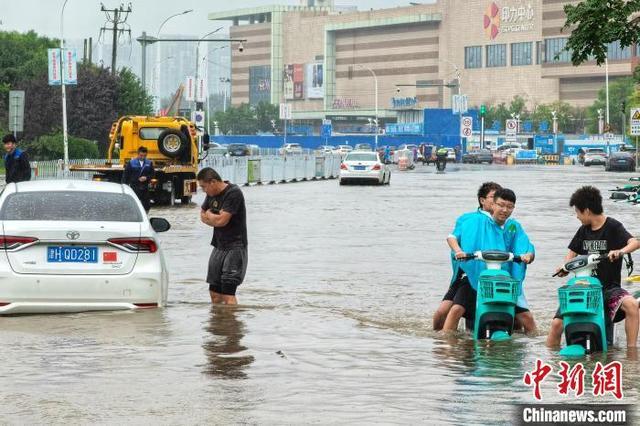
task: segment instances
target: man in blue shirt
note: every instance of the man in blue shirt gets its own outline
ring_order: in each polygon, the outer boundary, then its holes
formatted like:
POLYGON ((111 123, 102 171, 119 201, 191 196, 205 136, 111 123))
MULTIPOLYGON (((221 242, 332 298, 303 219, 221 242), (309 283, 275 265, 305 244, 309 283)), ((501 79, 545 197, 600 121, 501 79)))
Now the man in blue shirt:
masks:
POLYGON ((146 147, 139 147, 137 152, 138 156, 130 160, 126 165, 123 176, 123 183, 129 185, 134 191, 140 200, 146 212, 150 211, 150 205, 149 184, 155 173, 153 162, 147 158, 148 151, 146 147))
MULTIPOLYGON (((456 257, 462 257, 467 253, 483 250, 494 250, 509 251, 522 258, 522 264, 510 263, 502 266, 516 279, 523 283, 516 308, 516 322, 524 328, 525 332, 530 333, 534 332, 536 328, 533 316, 529 310, 524 291, 524 278, 526 274, 526 265, 531 263, 535 256, 535 250, 528 237, 519 223, 510 217, 515 207, 516 196, 514 192, 508 189, 502 189, 495 192, 493 213, 491 218, 479 215, 475 215, 464 222, 461 227, 461 244, 456 253, 456 257)), ((453 305, 448 314, 443 327, 444 331, 453 331, 457 329, 459 320, 464 316, 468 322, 473 323, 475 316, 477 282, 480 274, 486 267, 483 261, 472 260, 461 264, 460 268, 466 273, 465 282, 461 284, 453 299, 453 305)))
POLYGON ((453 304, 453 300, 457 291, 464 281, 464 273, 459 266, 460 262, 455 257, 462 257, 464 254, 456 256, 455 252, 461 252, 460 247, 460 230, 464 221, 473 216, 478 214, 491 215, 493 208, 493 198, 496 191, 502 188, 500 185, 494 182, 484 182, 478 190, 477 197, 479 206, 476 210, 464 214, 457 218, 453 232, 447 238, 447 243, 452 251, 451 261, 453 272, 449 287, 433 317, 433 328, 437 331, 442 329, 447 315, 453 304))
POLYGON ((3 137, 4 148, 6 153, 4 156, 5 172, 5 180, 7 184, 14 182, 30 181, 31 177, 31 170, 29 160, 27 154, 16 147, 17 141, 13 134, 8 134, 3 137))

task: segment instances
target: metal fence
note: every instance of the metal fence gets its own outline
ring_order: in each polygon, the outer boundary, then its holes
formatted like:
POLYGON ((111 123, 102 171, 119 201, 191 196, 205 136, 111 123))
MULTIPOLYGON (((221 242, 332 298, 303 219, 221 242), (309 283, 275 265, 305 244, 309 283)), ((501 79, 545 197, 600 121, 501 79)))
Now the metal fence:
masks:
MULTIPOLYGON (((337 155, 322 155, 300 154, 286 156, 274 155, 243 157, 234 157, 210 155, 202 161, 200 167, 213 167, 224 179, 240 185, 255 183, 278 183, 338 178, 341 157, 337 155)), ((54 160, 52 161, 37 161, 31 162, 32 172, 32 179, 64 179, 63 160, 54 160)), ((85 159, 83 160, 70 160, 70 165, 105 164, 107 159, 85 159)), ((93 172, 70 172, 68 179, 90 180, 93 176, 93 172)), ((112 163, 117 164, 117 159, 112 163)))

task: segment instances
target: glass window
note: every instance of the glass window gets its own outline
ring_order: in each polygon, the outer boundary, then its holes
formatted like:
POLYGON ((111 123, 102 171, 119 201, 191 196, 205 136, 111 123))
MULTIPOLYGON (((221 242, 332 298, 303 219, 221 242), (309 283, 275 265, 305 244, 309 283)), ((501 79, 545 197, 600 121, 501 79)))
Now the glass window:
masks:
POLYGON ((347 155, 345 159, 345 161, 377 161, 378 159, 377 154, 375 153, 364 153, 358 152, 360 153, 352 153, 347 155))
POLYGON ((564 50, 566 46, 568 38, 555 38, 545 39, 545 63, 563 63, 570 62, 571 52, 564 50))
POLYGON ((486 45, 487 57, 487 67, 501 67, 506 66, 507 62, 506 57, 506 44, 500 44, 496 45, 486 45))
POLYGON ((607 49, 607 60, 623 60, 631 58, 631 48, 628 46, 624 48, 621 48, 619 40, 608 44, 607 49))
POLYGON ((472 46, 470 47, 465 47, 465 68, 482 68, 482 46, 472 46))
POLYGON ((532 42, 523 42, 521 43, 515 43, 511 44, 511 66, 532 65, 532 42))
POLYGON ((139 133, 139 135, 140 139, 147 140, 157 140, 162 132, 168 128, 145 127, 144 128, 140 128, 139 133))
POLYGON ((87 221, 110 222, 142 222, 142 215, 134 199, 129 195, 120 193, 73 191, 52 191, 50 192, 20 192, 9 195, 3 204, 0 216, 2 220, 47 221, 87 221))

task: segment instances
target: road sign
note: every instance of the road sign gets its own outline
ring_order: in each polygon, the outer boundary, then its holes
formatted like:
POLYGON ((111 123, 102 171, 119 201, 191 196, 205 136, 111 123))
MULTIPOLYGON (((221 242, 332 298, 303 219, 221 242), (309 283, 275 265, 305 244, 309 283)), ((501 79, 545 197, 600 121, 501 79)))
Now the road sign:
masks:
POLYGON ((471 137, 472 133, 472 127, 473 121, 472 117, 468 116, 463 116, 461 120, 461 125, 460 136, 466 138, 467 138, 471 137))
POLYGON ((184 92, 185 96, 185 100, 190 102, 194 101, 195 97, 195 78, 192 76, 187 76, 185 82, 185 88, 184 92))
POLYGON ((332 124, 323 124, 321 127, 321 137, 326 138, 331 137, 332 133, 332 124))
POLYGON ((52 48, 54 49, 48 49, 47 56, 48 54, 48 69, 49 85, 60 85, 61 83, 60 58, 60 49, 52 48))
POLYGON ((204 133, 203 131, 205 124, 205 115, 204 111, 198 110, 199 111, 194 111, 192 114, 191 121, 195 124, 198 135, 202 135, 204 133))
POLYGON ((24 107, 25 91, 9 91, 9 130, 14 133, 19 132, 23 132, 24 122, 24 107))
POLYGON ((292 111, 291 104, 283 103, 281 103, 279 109, 279 118, 282 120, 291 120, 292 118, 292 111))
POLYGON ((517 120, 513 119, 507 119, 505 129, 506 127, 506 135, 509 136, 516 136, 517 132, 517 120))
POLYGON ((630 134, 634 136, 640 136, 640 108, 635 108, 630 111, 630 125, 631 131, 630 129, 630 134))
POLYGON ((453 95, 452 102, 452 110, 453 114, 463 114, 468 112, 468 99, 467 95, 453 95))
POLYGON ((64 80, 64 84, 69 85, 77 85, 77 53, 76 49, 70 49, 64 48, 64 57, 62 73, 61 73, 64 80))

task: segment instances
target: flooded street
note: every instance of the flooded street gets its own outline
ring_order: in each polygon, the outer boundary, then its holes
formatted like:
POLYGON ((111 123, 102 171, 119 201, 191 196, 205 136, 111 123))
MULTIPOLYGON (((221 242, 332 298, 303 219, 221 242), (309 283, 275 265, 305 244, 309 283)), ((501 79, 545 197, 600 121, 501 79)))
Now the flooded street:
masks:
MULTIPOLYGON (((555 289, 566 281, 551 278, 579 224, 567 202, 574 189, 583 184, 596 184, 607 198, 609 188, 623 184, 633 173, 605 173, 602 168, 469 166, 448 168, 446 174, 434 174, 434 167, 423 166, 411 172, 394 172, 390 187, 339 187, 336 181, 328 181, 243 188, 248 209, 249 267, 244 284, 238 289, 239 308, 211 308, 205 278, 212 231, 198 221, 200 196, 188 207, 155 209, 151 215, 168 218, 173 229, 160 236, 172 277, 167 310, 0 318, 2 349, 0 373, 0 423, 113 423, 210 424, 393 423, 466 424, 509 423, 515 403, 534 403, 531 388, 522 385, 523 372, 532 370, 537 357, 557 367, 558 355, 544 346, 544 339, 557 304, 555 289), (537 258, 529 270, 525 288, 541 334, 535 337, 518 336, 508 344, 475 347, 469 336, 445 337, 431 331, 431 316, 446 290, 451 271, 445 239, 459 214, 475 209, 477 186, 490 179, 514 190, 518 197, 515 213, 536 246, 537 258)), ((637 404, 640 364, 619 344, 604 357, 599 355, 585 361, 587 376, 585 394, 578 400, 556 394, 557 376, 543 383, 543 402, 614 403, 612 397, 592 397, 590 375, 596 360, 622 360, 626 403, 637 404)), ((639 235, 638 207, 605 201, 605 212, 623 222, 632 234, 639 235)))

